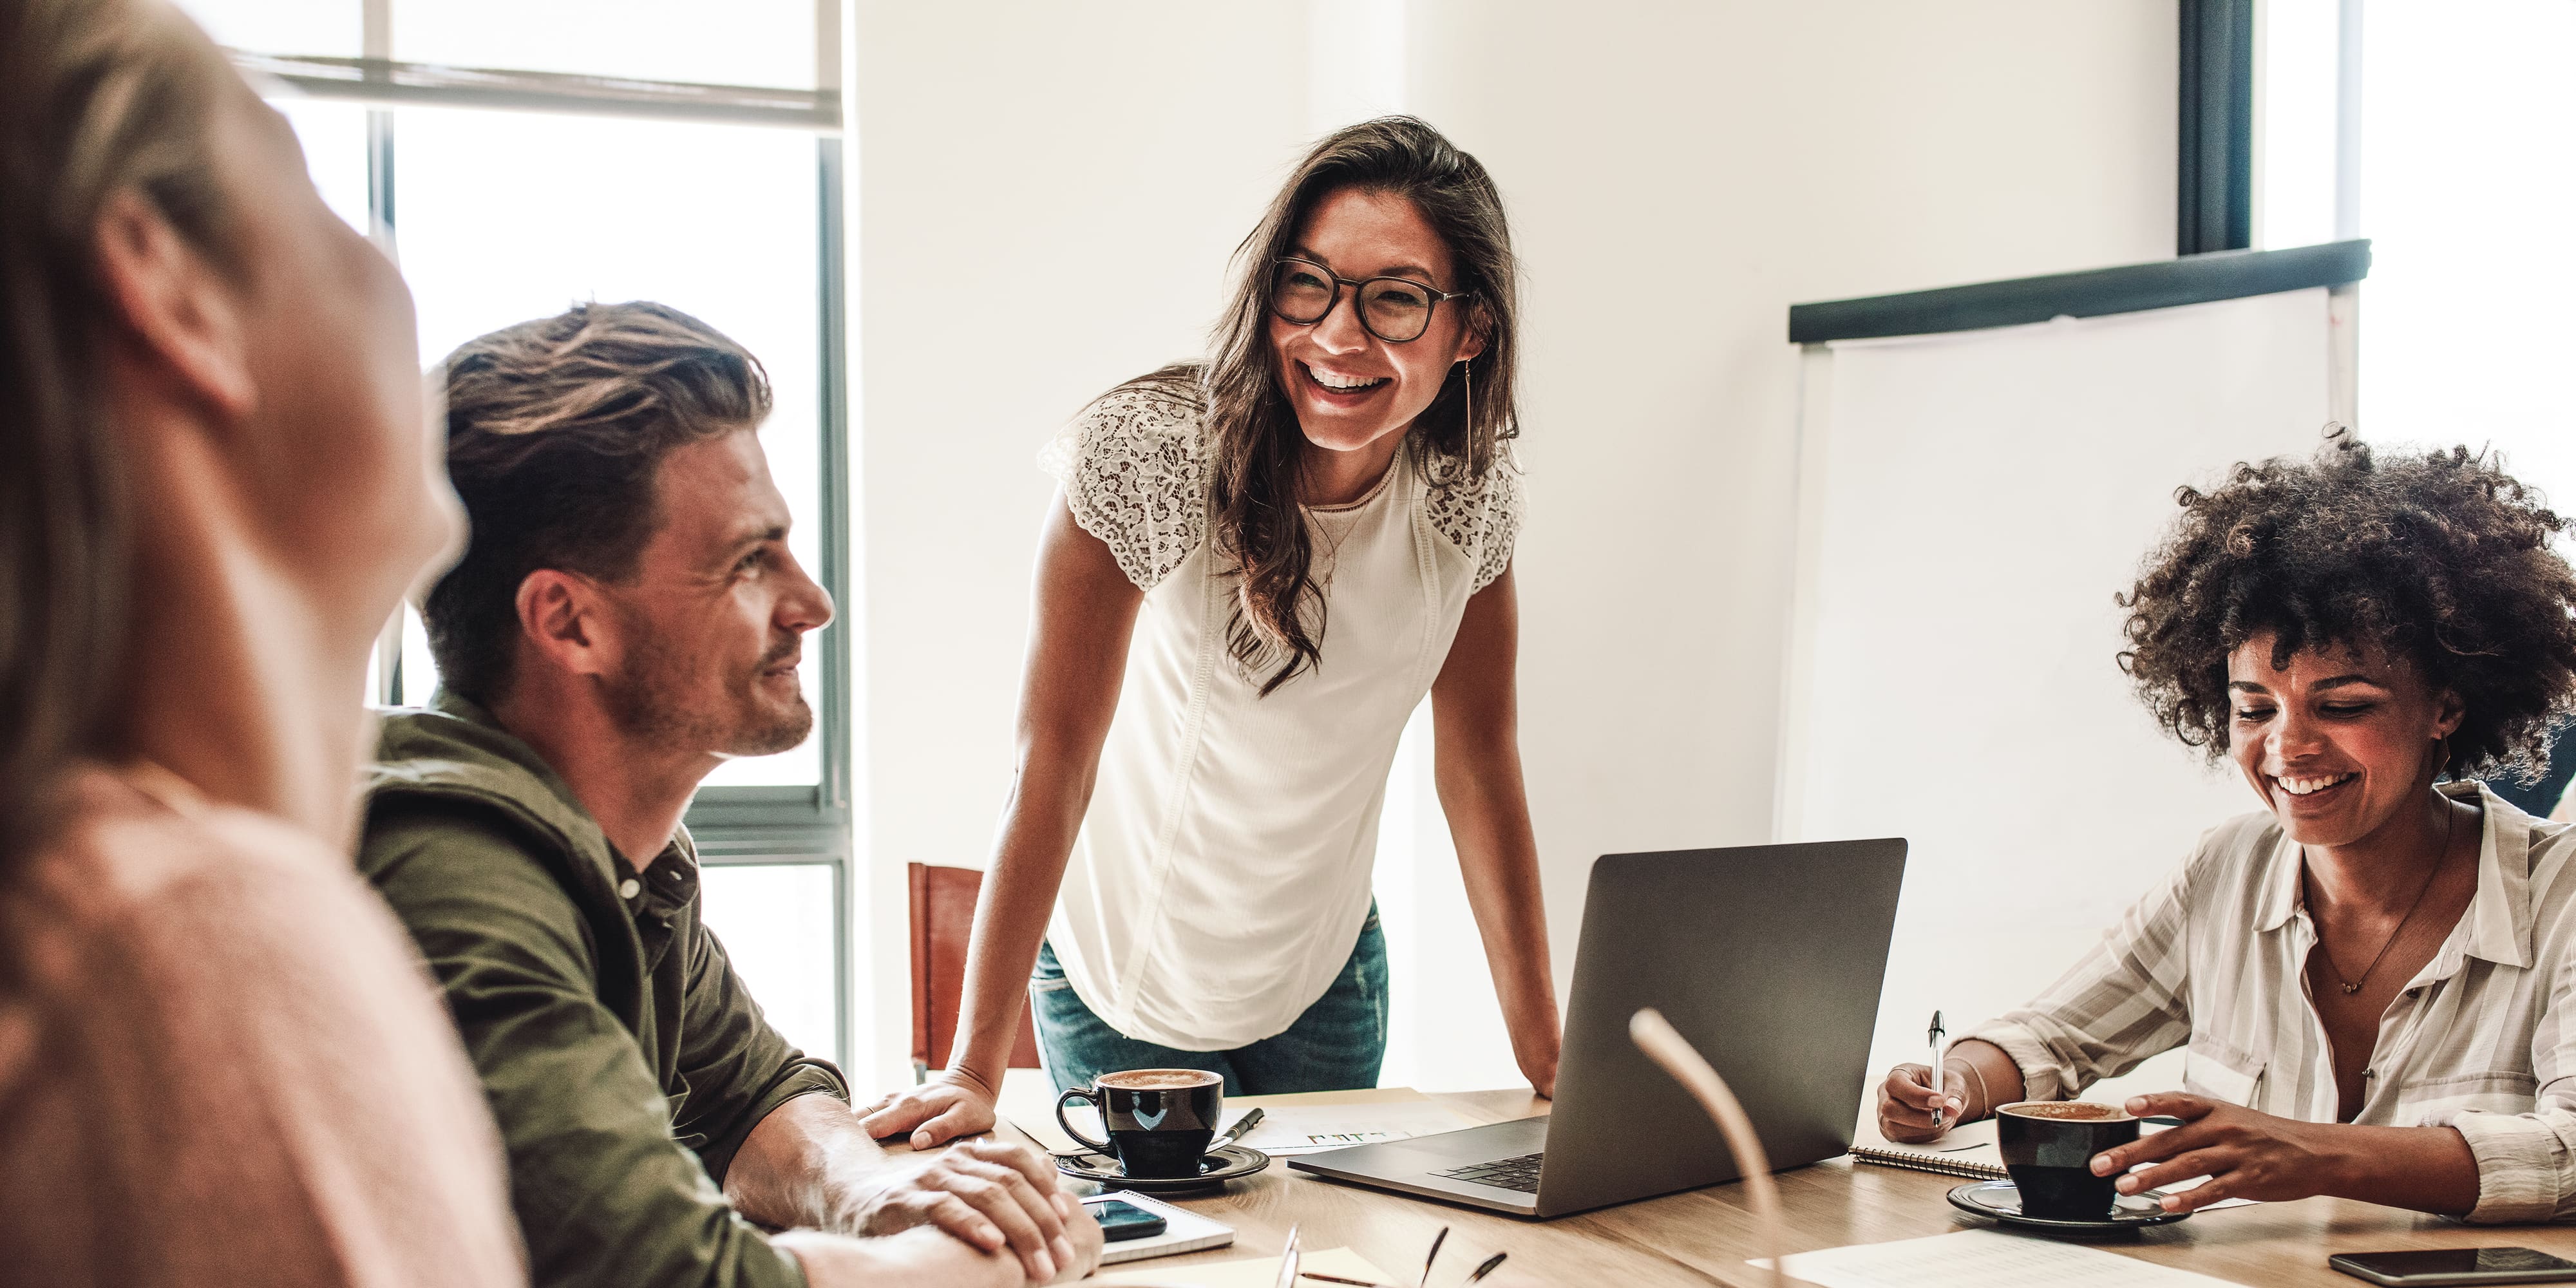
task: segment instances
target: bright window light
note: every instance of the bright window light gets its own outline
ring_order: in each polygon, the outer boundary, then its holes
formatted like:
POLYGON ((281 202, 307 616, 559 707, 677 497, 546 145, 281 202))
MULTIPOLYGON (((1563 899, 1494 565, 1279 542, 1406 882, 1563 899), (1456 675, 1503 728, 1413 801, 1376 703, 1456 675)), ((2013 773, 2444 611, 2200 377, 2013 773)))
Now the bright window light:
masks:
MULTIPOLYGON (((741 343, 765 364, 775 404, 761 435, 772 473, 796 520, 789 546, 811 575, 822 579, 821 155, 814 134, 743 126, 324 100, 274 81, 260 86, 297 133, 318 192, 338 216, 364 233, 382 217, 416 303, 424 368, 470 338, 583 301, 658 300, 696 315, 741 343), (387 167, 388 187, 376 193, 370 160, 387 167), (392 127, 371 135, 371 117, 392 127)), ((817 5, 802 0, 389 0, 391 55, 399 61, 648 80, 800 88, 814 86, 817 5)), ((847 861, 827 842, 816 855, 704 867, 704 914, 768 1018, 791 1041, 813 1055, 843 1056, 835 884, 847 861)), ((177 0, 220 44, 257 54, 350 57, 363 53, 361 0, 177 0)), ((709 787, 816 787, 821 781, 823 648, 810 638, 801 679, 818 717, 815 737, 783 755, 730 761, 705 781, 709 787)), ((406 605, 396 626, 399 684, 380 686, 383 653, 370 653, 366 700, 422 704, 438 682, 419 615, 406 605)), ((717 803, 773 821, 811 822, 815 807, 805 792, 718 794, 717 803)), ((697 834, 720 853, 740 853, 740 820, 707 823, 697 834)))
POLYGON ((298 137, 312 178, 326 205, 362 235, 370 228, 369 212, 366 109, 359 104, 295 97, 272 98, 271 105, 286 117, 298 137))
POLYGON ((724 945, 737 973, 772 1025, 804 1052, 832 1059, 840 1048, 836 1010, 833 896, 833 868, 821 863, 797 864, 709 864, 702 867, 703 917, 724 945))
MULTIPOLYGON (((813 139, 800 133, 728 126, 407 108, 396 114, 399 166, 396 228, 403 266, 418 304, 425 366, 477 335, 586 301, 655 300, 694 314, 743 344, 765 364, 773 385, 776 407, 762 435, 771 469, 797 520, 789 544, 810 575, 819 576, 818 163, 813 139)), ((819 736, 784 754, 729 762, 707 780, 708 785, 812 785, 820 780, 819 736)), ((820 712, 821 652, 810 639, 803 674, 808 701, 820 712)), ((407 660, 406 700, 419 696, 407 660)))
POLYGON ((2338 0, 2268 0, 2260 9, 2262 54, 2258 144, 2260 160, 2255 242, 2264 248, 2280 248, 2334 241, 2338 72, 2338 0))
POLYGON ((359 0, 177 0, 178 7, 195 21, 220 45, 258 53, 353 57, 362 53, 363 9, 359 0))
POLYGON ((815 82, 815 3, 808 0, 556 0, 399 0, 393 5, 393 54, 397 60, 472 67, 578 73, 609 77, 811 89, 815 82))
POLYGON ((2516 475, 2541 487, 2563 511, 2576 506, 2576 405, 2566 382, 2576 344, 2576 243, 2569 239, 2569 211, 2576 208, 2576 39, 2576 5, 2562 0, 2486 0, 2474 5, 2369 5, 2366 28, 2360 212, 2363 234, 2373 239, 2375 265, 2361 289, 2360 420, 2375 440, 2496 446, 2516 475))

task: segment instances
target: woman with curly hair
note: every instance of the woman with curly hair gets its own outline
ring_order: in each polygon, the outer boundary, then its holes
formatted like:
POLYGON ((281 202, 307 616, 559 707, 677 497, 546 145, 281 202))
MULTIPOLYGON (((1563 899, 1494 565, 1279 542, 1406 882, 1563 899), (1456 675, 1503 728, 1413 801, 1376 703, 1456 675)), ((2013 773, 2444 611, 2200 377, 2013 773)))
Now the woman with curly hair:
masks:
POLYGON ((2213 827, 2178 872, 2134 906, 2097 949, 2029 1006, 1982 1026, 1952 1048, 1937 1090, 1925 1066, 1900 1066, 1881 1084, 1878 1122, 1889 1139, 1920 1142, 2013 1101, 2066 1099, 2167 1049, 2185 1048, 2184 1092, 2132 1098, 2130 1113, 2174 1115, 2185 1124, 2095 1157, 2096 1174, 2120 1174, 2124 1194, 2207 1176, 2161 1204, 2182 1212, 2228 1198, 2283 1200, 2325 1194, 2498 1223, 2576 1218, 2576 971, 2576 829, 2535 819, 2462 775, 2530 765, 2545 756, 2548 724, 2576 694, 2576 575, 2550 543, 2570 526, 2490 459, 2463 449, 2382 460, 2358 442, 2333 441, 2313 460, 2239 465, 2216 491, 2181 490, 2182 520, 2123 601, 2131 647, 2120 659, 2160 724, 2213 761, 2230 760, 2266 809, 2213 827))

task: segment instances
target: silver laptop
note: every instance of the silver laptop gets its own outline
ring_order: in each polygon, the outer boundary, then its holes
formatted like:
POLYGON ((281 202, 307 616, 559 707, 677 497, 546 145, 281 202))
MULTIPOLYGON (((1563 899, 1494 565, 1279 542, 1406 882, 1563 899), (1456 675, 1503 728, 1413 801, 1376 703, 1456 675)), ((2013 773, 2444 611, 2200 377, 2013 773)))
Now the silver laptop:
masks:
POLYGON ((1550 1217, 1739 1178, 1740 1173, 1713 1124, 1685 1091, 1630 1042, 1628 1020, 1640 1007, 1657 1007, 1718 1070, 1741 1101, 1774 1167, 1785 1170, 1844 1154, 1857 1121, 1906 852, 1904 840, 1888 839, 1602 856, 1591 872, 1552 1116, 1290 1158, 1287 1167, 1314 1175, 1522 1216, 1550 1217))

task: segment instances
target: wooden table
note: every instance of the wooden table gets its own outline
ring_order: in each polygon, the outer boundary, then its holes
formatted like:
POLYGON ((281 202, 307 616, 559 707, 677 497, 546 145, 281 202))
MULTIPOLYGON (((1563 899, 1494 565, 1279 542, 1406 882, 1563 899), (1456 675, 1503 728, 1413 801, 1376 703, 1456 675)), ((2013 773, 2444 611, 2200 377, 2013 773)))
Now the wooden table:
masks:
MULTIPOLYGON (((1496 1288, 1542 1285, 1763 1285, 1769 1279, 1744 1263, 1766 1253, 1740 1187, 1730 1184, 1544 1221, 1523 1220, 1332 1182, 1289 1170, 1283 1161, 1220 1194, 1173 1201, 1237 1228, 1235 1247, 1140 1264, 1175 1266, 1277 1253, 1292 1222, 1307 1249, 1347 1246, 1406 1283, 1416 1274, 1437 1230, 1451 1227, 1433 1283, 1453 1285, 1493 1251, 1508 1251, 1511 1259, 1484 1283, 1496 1288)), ((2326 1256, 2336 1252, 2503 1245, 2529 1246, 2576 1259, 2576 1230, 2551 1227, 2473 1227, 2358 1201, 2314 1199, 2206 1212, 2174 1224, 2140 1231, 2135 1241, 2091 1244, 2115 1253, 2188 1269, 2246 1285, 2354 1288, 2362 1282, 2327 1268, 2326 1256)), ((1779 1175, 1790 1252, 1918 1237, 1989 1225, 1952 1210, 1943 1197, 1960 1179, 1838 1160, 1779 1175)), ((1547 1103, 1523 1091, 1453 1094, 1436 1098, 1480 1123, 1545 1113, 1547 1103)))

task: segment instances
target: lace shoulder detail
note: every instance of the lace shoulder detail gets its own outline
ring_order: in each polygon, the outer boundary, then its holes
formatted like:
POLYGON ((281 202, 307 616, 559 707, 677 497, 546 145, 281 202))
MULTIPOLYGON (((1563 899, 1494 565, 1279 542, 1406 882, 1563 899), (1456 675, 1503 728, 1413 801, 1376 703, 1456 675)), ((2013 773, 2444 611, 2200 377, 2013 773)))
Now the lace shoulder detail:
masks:
POLYGON ((1506 457, 1497 459, 1481 481, 1462 480, 1450 485, 1429 487, 1425 502, 1427 516, 1435 531, 1477 562, 1469 593, 1483 590, 1509 566, 1522 517, 1525 490, 1517 467, 1506 457))
POLYGON ((1207 523, 1201 410, 1191 399, 1170 390, 1130 386, 1117 389, 1095 401, 1042 451, 1039 464, 1062 482, 1069 509, 1079 526, 1108 545, 1122 570, 1139 589, 1150 590, 1179 566, 1205 538, 1207 523))

